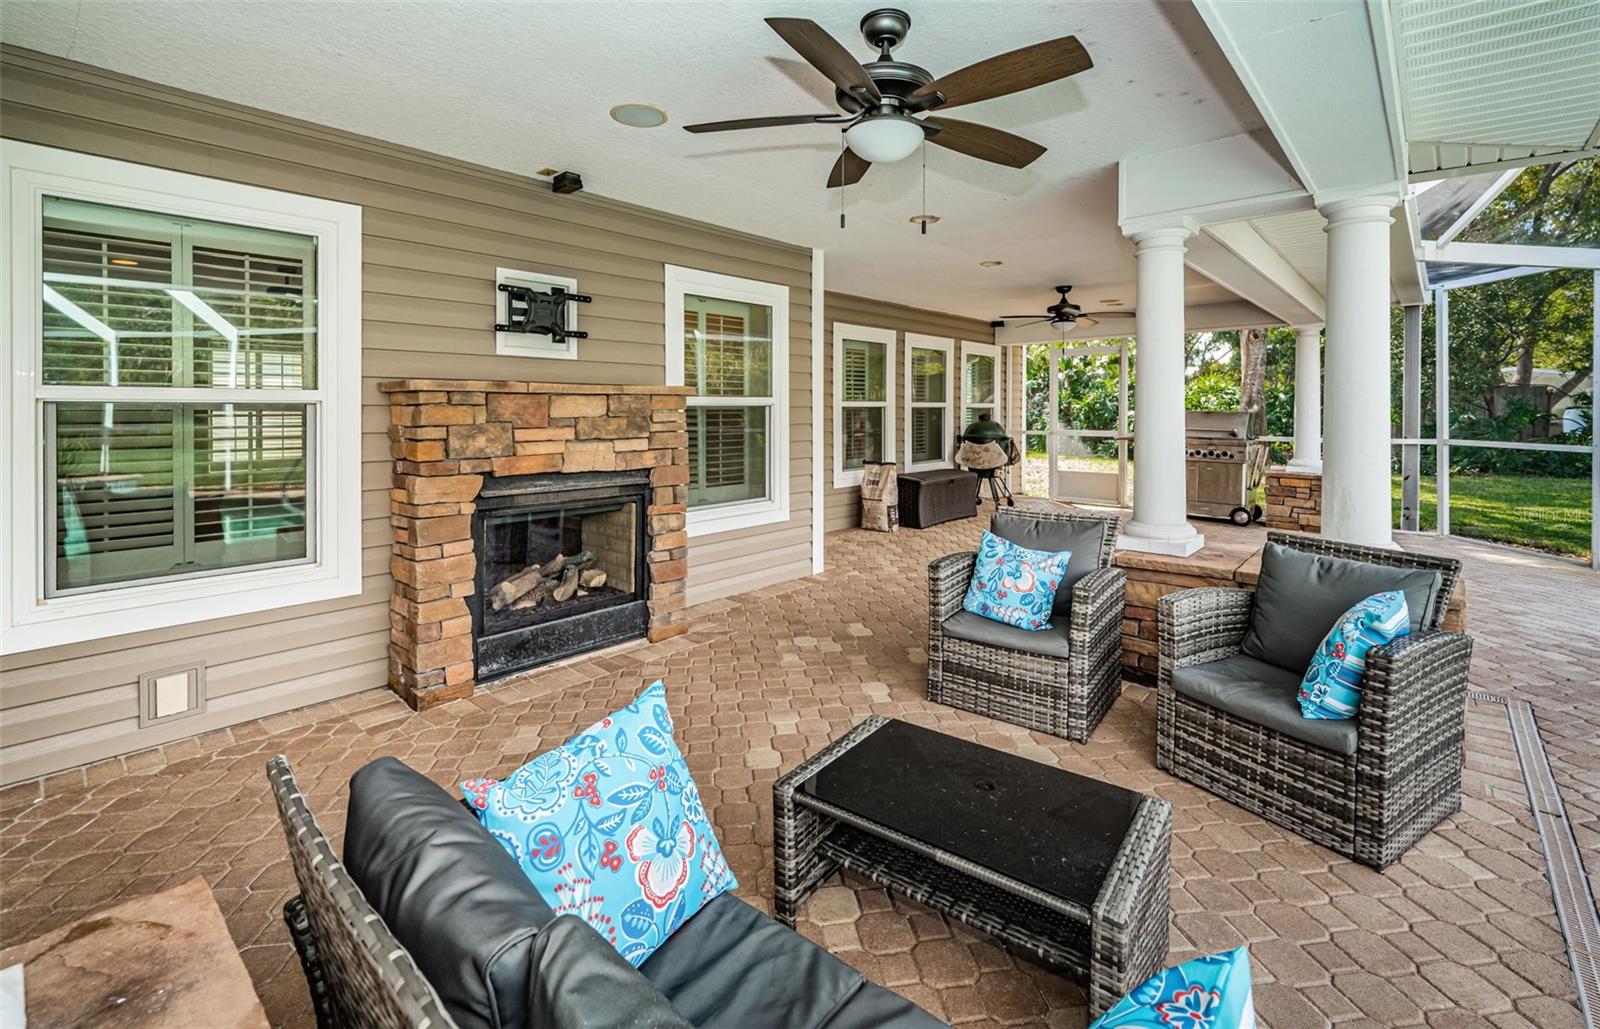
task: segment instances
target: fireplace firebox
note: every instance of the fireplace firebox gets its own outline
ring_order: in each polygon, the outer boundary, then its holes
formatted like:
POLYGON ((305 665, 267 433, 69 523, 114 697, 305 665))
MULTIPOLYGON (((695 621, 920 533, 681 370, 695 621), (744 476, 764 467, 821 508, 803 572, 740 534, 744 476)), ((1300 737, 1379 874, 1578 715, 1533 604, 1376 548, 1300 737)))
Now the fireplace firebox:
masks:
POLYGON ((475 657, 479 682, 646 635, 648 628, 648 470, 491 477, 484 480, 473 517, 473 535, 477 556, 476 589, 467 602, 473 619, 475 657))

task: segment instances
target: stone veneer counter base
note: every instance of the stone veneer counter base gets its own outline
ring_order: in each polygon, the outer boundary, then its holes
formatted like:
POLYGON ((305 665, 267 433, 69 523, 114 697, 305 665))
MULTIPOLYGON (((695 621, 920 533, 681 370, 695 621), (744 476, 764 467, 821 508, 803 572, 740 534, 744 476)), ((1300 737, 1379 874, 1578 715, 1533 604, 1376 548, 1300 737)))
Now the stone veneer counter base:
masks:
POLYGON ((687 460, 686 387, 576 385, 494 380, 410 379, 380 383, 378 389, 389 397, 391 453, 395 461, 389 515, 392 529, 389 684, 412 707, 419 710, 472 695, 476 681, 472 616, 466 599, 474 594, 477 567, 471 519, 485 477, 649 469, 648 637, 653 643, 685 632, 687 460))

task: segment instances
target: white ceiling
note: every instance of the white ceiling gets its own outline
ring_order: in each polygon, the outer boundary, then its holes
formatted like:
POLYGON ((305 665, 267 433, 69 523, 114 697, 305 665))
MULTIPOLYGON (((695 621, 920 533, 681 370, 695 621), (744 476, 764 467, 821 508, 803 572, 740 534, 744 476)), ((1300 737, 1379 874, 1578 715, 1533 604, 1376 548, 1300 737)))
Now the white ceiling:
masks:
MULTIPOLYGON (((1262 120, 1191 5, 1140 0, 1105 2, 909 3, 914 26, 895 56, 943 74, 991 55, 1068 33, 1079 35, 1097 67, 1066 81, 959 109, 951 115, 1017 132, 1051 148, 1027 170, 1008 169, 929 146, 926 208, 943 219, 924 237, 906 220, 922 208, 919 160, 878 167, 847 193, 848 229, 838 229, 838 194, 823 185, 840 146, 836 127, 814 126, 695 136, 681 131, 686 123, 738 117, 832 111, 831 88, 762 22, 764 16, 802 15, 817 21, 863 60, 872 58, 856 27, 872 3, 678 2, 497 3, 480 0, 321 3, 278 0, 128 0, 115 4, 71 0, 7 0, 0 26, 4 41, 158 82, 522 174, 547 166, 578 170, 591 192, 827 251, 829 288, 986 319, 1045 306, 1056 282, 1071 282, 1087 308, 1111 297, 1133 303, 1133 252, 1116 227, 1118 159, 1226 137, 1262 127, 1262 120), (651 130, 625 129, 607 115, 620 102, 652 103, 669 112, 669 125, 651 130), (983 259, 1003 260, 1003 268, 980 269, 983 259)), ((1234 299, 1221 287, 1190 274, 1190 305, 1234 299)))

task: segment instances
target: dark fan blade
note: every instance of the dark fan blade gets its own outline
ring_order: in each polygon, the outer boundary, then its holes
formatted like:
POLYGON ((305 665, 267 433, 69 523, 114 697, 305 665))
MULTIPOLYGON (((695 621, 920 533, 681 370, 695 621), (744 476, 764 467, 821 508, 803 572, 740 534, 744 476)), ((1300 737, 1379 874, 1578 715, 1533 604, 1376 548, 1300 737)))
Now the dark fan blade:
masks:
POLYGON ((1040 316, 1036 314, 1018 314, 1020 315, 1001 316, 1000 320, 1007 321, 1018 319, 1029 319, 1044 320, 1044 316, 1040 316))
POLYGON ((1033 316, 1007 316, 1000 320, 1008 323, 1007 328, 1018 328, 1043 323, 1050 319, 1033 316), (1018 318, 1031 318, 1027 321, 1021 321, 1014 325, 1009 323, 1018 318))
POLYGON ((910 98, 914 101, 930 98, 936 93, 944 95, 943 108, 972 103, 1021 91, 1052 82, 1089 69, 1093 66, 1091 59, 1074 35, 1026 47, 987 59, 937 79, 914 92, 910 98))
POLYGON ((845 149, 833 167, 828 180, 828 187, 833 188, 858 183, 872 164, 850 150, 845 149))
POLYGON ((835 114, 820 114, 750 118, 720 121, 683 126, 690 133, 705 133, 747 129, 839 121, 846 120, 835 114))
POLYGON ((840 43, 813 21, 793 18, 766 18, 766 22, 802 57, 842 90, 859 94, 876 104, 881 101, 881 94, 865 70, 840 43))
POLYGON ((928 117, 921 123, 938 130, 928 135, 928 141, 933 143, 979 159, 1015 168, 1024 168, 1046 152, 1045 147, 1004 131, 973 123, 949 119, 928 117))
POLYGON ((1095 317, 1100 319, 1113 318, 1135 318, 1137 314, 1133 311, 1096 311, 1089 312, 1079 317, 1095 317))

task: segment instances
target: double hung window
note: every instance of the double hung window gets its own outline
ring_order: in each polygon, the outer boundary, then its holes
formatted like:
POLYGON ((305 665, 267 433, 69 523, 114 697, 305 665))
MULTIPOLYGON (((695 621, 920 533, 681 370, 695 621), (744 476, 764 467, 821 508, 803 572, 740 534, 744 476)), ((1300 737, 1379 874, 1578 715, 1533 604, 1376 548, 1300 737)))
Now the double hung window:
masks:
POLYGON ((689 460, 688 529, 695 535, 788 520, 787 458, 788 410, 787 384, 787 286, 669 266, 666 274, 668 318, 668 384, 689 387, 686 405, 689 460))
POLYGON ((6 521, 11 535, 4 623, 7 652, 352 594, 360 590, 359 511, 360 208, 9 141, 4 147, 7 294, 13 307, 4 350, 14 387, 10 397, 6 521))

